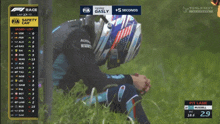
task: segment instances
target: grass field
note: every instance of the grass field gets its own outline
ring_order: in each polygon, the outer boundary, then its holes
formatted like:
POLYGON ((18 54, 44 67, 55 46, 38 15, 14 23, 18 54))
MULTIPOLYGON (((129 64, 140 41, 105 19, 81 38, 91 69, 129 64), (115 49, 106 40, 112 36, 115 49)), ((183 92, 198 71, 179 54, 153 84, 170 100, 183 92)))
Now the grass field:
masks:
MULTIPOLYGON (((149 119, 152 124, 220 124, 220 63, 220 18, 216 17, 217 8, 213 7, 213 13, 193 13, 183 13, 183 7, 212 7, 209 0, 192 1, 192 0, 179 1, 175 0, 158 1, 150 0, 138 0, 134 1, 124 0, 80 0, 73 2, 73 0, 53 0, 53 25, 54 29, 58 25, 68 20, 74 19, 79 17, 79 5, 142 5, 142 16, 135 16, 140 23, 142 23, 143 39, 140 52, 136 58, 130 62, 123 65, 115 69, 107 70, 105 66, 99 67, 105 72, 111 74, 119 73, 126 74, 130 74, 137 73, 146 75, 151 81, 152 88, 143 98, 142 104, 149 119), (184 100, 213 100, 213 118, 209 119, 184 119, 184 100)), ((65 96, 61 93, 54 91, 53 98, 53 107, 51 120, 46 123, 53 124, 85 124, 90 122, 92 124, 108 123, 113 124, 125 124, 130 122, 126 121, 126 115, 111 113, 108 108, 102 108, 97 104, 93 107, 87 107, 80 103, 75 104, 76 97, 69 95, 65 96)), ((7 51, 7 8, 9 4, 25 4, 28 0, 3 0, 1 7, 1 56, 1 120, 2 124, 25 124, 38 123, 35 121, 12 121, 8 120, 7 111, 7 93, 8 89, 7 80, 7 60, 8 56, 7 51)), ((76 92, 80 90, 86 90, 81 80, 71 91, 76 92)), ((42 105, 39 112, 39 123, 42 123, 44 111, 42 105)), ((41 87, 39 96, 43 101, 43 94, 41 87)))

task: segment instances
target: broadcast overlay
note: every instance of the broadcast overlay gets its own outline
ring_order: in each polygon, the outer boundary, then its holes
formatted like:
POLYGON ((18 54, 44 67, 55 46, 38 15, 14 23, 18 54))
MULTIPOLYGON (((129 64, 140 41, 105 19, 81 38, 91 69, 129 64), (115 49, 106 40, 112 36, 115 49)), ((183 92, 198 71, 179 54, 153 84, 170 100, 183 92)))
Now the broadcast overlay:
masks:
POLYGON ((80 6, 80 14, 83 15, 141 15, 141 6, 114 6, 100 5, 96 5, 92 6, 93 5, 89 6, 80 6))
MULTIPOLYGON (((38 9, 38 4, 11 4, 8 8, 8 71, 8 115, 9 119, 14 120, 38 120, 38 44, 38 28, 39 24, 38 9)), ((80 6, 80 15, 141 15, 141 6, 119 6, 97 5, 90 5, 84 6, 80 6)), ((191 100, 186 100, 184 106, 184 112, 185 118, 212 118, 212 101, 210 100, 205 101, 191 100)), ((131 30, 128 28, 124 30, 131 30)))
POLYGON ((212 118, 212 101, 199 101, 193 100, 195 101, 185 101, 185 107, 184 105, 185 114, 185 118, 212 118))
POLYGON ((38 5, 18 4, 14 4, 9 6, 8 15, 9 22, 8 33, 8 62, 8 82, 8 105, 9 105, 8 109, 8 113, 9 119, 14 120, 38 120, 38 5))

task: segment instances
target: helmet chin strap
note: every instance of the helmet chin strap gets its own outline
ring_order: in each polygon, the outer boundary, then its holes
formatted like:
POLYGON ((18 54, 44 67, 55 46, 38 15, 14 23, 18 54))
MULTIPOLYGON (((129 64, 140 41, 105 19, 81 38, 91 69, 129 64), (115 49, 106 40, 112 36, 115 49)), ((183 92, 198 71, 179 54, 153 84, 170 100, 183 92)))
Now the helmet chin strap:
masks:
POLYGON ((108 54, 110 55, 108 55, 107 68, 109 69, 116 68, 114 67, 119 67, 120 65, 120 61, 118 57, 118 50, 117 49, 113 49, 111 50, 110 50, 108 54))

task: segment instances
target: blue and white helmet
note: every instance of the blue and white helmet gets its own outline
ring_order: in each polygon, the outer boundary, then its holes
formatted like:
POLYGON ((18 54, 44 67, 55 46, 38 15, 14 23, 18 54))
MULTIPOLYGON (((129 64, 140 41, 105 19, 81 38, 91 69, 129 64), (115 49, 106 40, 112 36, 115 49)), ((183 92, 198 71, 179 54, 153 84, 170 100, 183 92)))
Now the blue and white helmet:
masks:
POLYGON ((131 60, 138 54, 142 38, 141 29, 141 24, 136 21, 133 16, 129 15, 106 15, 105 17, 108 21, 108 23, 104 23, 103 19, 101 17, 99 21, 100 22, 95 22, 95 29, 96 37, 93 46, 94 51, 96 59, 98 63, 98 65, 104 65, 107 59, 108 69, 109 69, 117 67, 121 64, 125 63, 131 60))

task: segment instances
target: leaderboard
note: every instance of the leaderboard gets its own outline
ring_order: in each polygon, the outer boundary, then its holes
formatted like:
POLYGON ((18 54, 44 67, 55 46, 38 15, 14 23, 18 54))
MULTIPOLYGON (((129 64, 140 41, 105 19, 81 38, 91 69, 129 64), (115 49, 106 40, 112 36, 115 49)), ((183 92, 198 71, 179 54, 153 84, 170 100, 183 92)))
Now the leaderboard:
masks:
POLYGON ((38 5, 32 5, 28 4, 20 5, 13 4, 8 7, 9 17, 9 25, 8 29, 9 33, 9 39, 8 43, 9 49, 9 61, 8 59, 9 70, 10 70, 8 75, 9 79, 8 85, 9 87, 9 97, 8 101, 9 107, 8 111, 9 119, 14 120, 38 120, 38 5))

